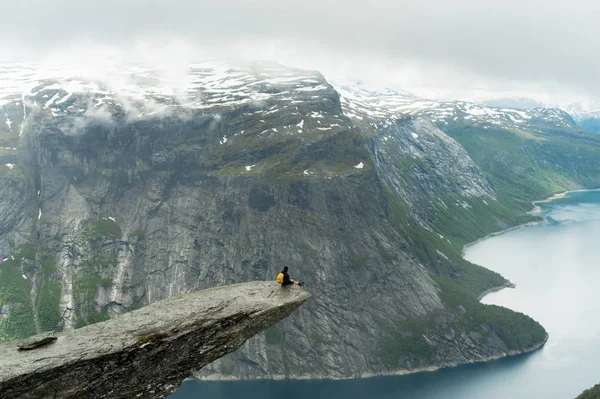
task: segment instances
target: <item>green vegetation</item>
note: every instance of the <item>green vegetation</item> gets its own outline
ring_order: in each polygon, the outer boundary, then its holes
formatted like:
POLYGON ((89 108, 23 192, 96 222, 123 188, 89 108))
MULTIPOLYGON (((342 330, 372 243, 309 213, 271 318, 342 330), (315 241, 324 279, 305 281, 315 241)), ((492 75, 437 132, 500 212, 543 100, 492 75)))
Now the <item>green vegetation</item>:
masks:
POLYGON ((599 384, 585 391, 580 395, 575 399, 596 399, 600 398, 600 384, 599 384))
POLYGON ((118 239, 122 239, 122 232, 120 226, 114 220, 102 218, 95 223, 87 227, 84 232, 84 238, 89 241, 97 240, 101 238, 118 239))
POLYGON ((29 296, 31 289, 31 282, 23 278, 18 269, 17 261, 9 260, 0 263, 0 309, 9 309, 8 315, 3 317, 0 321, 0 341, 25 338, 36 333, 34 322, 33 313, 29 296))
POLYGON ((100 312, 96 312, 91 310, 87 313, 80 312, 77 317, 77 321, 75 325, 75 329, 81 328, 86 326, 104 321, 111 319, 106 310, 100 312))
POLYGON ((37 307, 36 311, 37 311, 41 331, 56 331, 61 321, 61 316, 58 309, 59 307, 60 297, 62 288, 60 282, 50 281, 43 281, 39 294, 38 292, 37 307))
POLYGON ((100 219, 94 226, 95 231, 97 235, 109 238, 119 239, 123 236, 119 225, 114 221, 110 219, 100 219))
POLYGON ((143 240, 146 238, 145 233, 142 229, 136 229, 136 230, 132 232, 129 236, 130 239, 137 236, 138 240, 143 240))
POLYGON ((503 230, 510 227, 538 221, 541 219, 526 213, 518 209, 512 208, 499 201, 488 198, 456 198, 447 197, 443 198, 445 206, 438 202, 434 205, 434 225, 436 230, 440 232, 453 243, 456 248, 461 248, 465 245, 489 234, 503 230))
POLYGON ((391 209, 393 225, 408 241, 419 261, 428 267, 430 274, 440 288, 440 298, 447 308, 442 312, 434 312, 426 317, 395 321, 380 321, 378 324, 387 337, 378 344, 377 355, 391 368, 406 367, 408 363, 413 367, 425 366, 436 362, 435 346, 428 341, 427 337, 439 337, 441 331, 450 333, 459 344, 466 344, 466 338, 487 347, 487 337, 492 333, 498 335, 507 345, 509 350, 520 350, 544 342, 546 335, 544 328, 528 316, 500 307, 480 304, 478 298, 481 293, 490 288, 504 285, 508 282, 497 273, 466 261, 462 256, 462 245, 498 229, 497 220, 503 218, 507 225, 531 220, 517 211, 513 211, 490 199, 487 205, 479 199, 466 199, 458 204, 456 199, 444 198, 447 208, 440 206, 435 208, 434 225, 436 229, 445 233, 446 237, 425 229, 415 223, 409 213, 408 206, 388 190, 387 196, 391 209))
POLYGON ((20 257, 30 260, 35 260, 36 258, 36 251, 34 246, 30 244, 20 246, 17 250, 17 256, 20 257))
MULTIPOLYGON (((98 312, 91 310, 89 312, 86 319, 87 323, 87 324, 84 325, 89 325, 97 323, 111 319, 110 318, 110 316, 107 311, 108 310, 104 309, 100 312, 98 312)), ((76 324, 76 328, 81 328, 83 323, 80 319, 76 324)))
POLYGON ((381 341, 378 346, 377 351, 378 356, 390 367, 402 367, 408 359, 415 367, 415 360, 419 366, 428 365, 435 361, 435 346, 431 345, 426 337, 439 336, 441 332, 448 336, 459 345, 468 345, 467 340, 475 342, 484 347, 488 345, 487 341, 490 334, 495 334, 506 343, 508 350, 519 351, 544 342, 547 337, 545 329, 531 318, 523 314, 496 305, 484 305, 467 293, 448 277, 433 277, 441 288, 440 295, 448 310, 436 312, 422 318, 415 318, 388 325, 386 329, 388 338, 381 341))
MULTIPOLYGON (((600 136, 569 128, 552 128, 531 123, 522 129, 507 129, 490 126, 485 128, 466 122, 439 126, 462 145, 491 182, 497 195, 497 201, 490 198, 462 197, 448 195, 427 201, 427 218, 434 231, 425 230, 416 224, 409 213, 410 208, 389 191, 387 197, 390 204, 396 229, 407 238, 420 261, 429 267, 433 275, 439 278, 447 278, 473 297, 490 288, 507 283, 500 275, 465 261, 462 257, 463 246, 487 235, 510 227, 541 220, 525 212, 532 209, 531 201, 543 199, 555 193, 579 187, 600 187, 600 136)), ((408 172, 414 167, 427 168, 421 161, 401 158, 394 161, 397 167, 408 172)))
MULTIPOLYGON (((242 176, 257 176, 269 182, 287 181, 310 177, 341 176, 357 173, 355 166, 362 161, 366 170, 371 169, 370 157, 360 130, 338 126, 328 130, 318 130, 321 126, 310 118, 304 119, 303 134, 293 135, 284 132, 297 130, 295 125, 286 125, 290 122, 286 118, 281 122, 287 124, 278 126, 276 120, 269 124, 270 129, 265 130, 265 125, 257 120, 249 120, 243 113, 239 118, 233 118, 227 122, 232 125, 238 123, 243 124, 245 132, 232 138, 225 144, 217 146, 209 158, 202 160, 202 165, 211 170, 214 175, 223 177, 242 176), (249 165, 257 165, 249 171, 244 168, 249 165), (304 170, 309 170, 309 175, 304 174, 304 170)), ((321 123, 328 123, 326 118, 321 123)), ((334 123, 340 124, 337 118, 334 123)))
POLYGON ((440 294, 441 298, 448 307, 458 312, 464 312, 464 317, 459 324, 463 325, 467 331, 475 331, 478 327, 485 326, 502 338, 507 345, 509 350, 517 350, 535 345, 544 341, 547 335, 544 328, 528 316, 496 305, 483 305, 476 299, 469 295, 465 295, 464 291, 451 282, 448 278, 441 277, 435 279, 442 289, 440 294))
MULTIPOLYGON (((41 278, 38 282, 35 310, 37 314, 38 322, 41 331, 55 331, 59 329, 61 322, 61 316, 59 310, 59 306, 62 287, 60 282, 51 280, 57 270, 55 258, 51 252, 45 245, 48 242, 41 240, 38 259, 40 268, 36 268, 36 272, 42 272, 41 278)), ((33 246, 30 246, 33 252, 33 246)))
POLYGON ((463 123, 456 123, 443 127, 444 131, 459 142, 491 181, 501 203, 509 207, 515 207, 522 212, 531 209, 531 201, 543 199, 559 192, 581 187, 592 188, 600 187, 600 164, 597 160, 600 156, 600 135, 575 129, 539 127, 534 124, 525 129, 506 129, 491 127, 484 129, 480 126, 463 123))
POLYGON ((75 274, 73 281, 73 289, 75 296, 84 301, 87 299, 92 299, 95 294, 98 287, 110 288, 112 285, 112 280, 103 279, 96 274, 81 270, 75 274))
POLYGON ((9 259, 1 264, 0 279, 0 308, 6 304, 10 309, 8 316, 0 321, 0 340, 25 338, 36 333, 34 318, 34 311, 37 316, 41 332, 57 330, 60 324, 61 318, 58 310, 61 292, 61 283, 50 280, 50 276, 56 272, 56 264, 53 257, 48 254, 46 250, 41 249, 39 268, 35 265, 36 251, 34 246, 30 244, 18 246, 15 252, 14 259, 9 259), (38 284, 36 297, 33 306, 31 296, 32 282, 21 274, 25 273, 30 276, 37 272, 38 284))
POLYGON ((43 255, 40 260, 40 264, 44 273, 46 277, 48 277, 56 272, 56 262, 52 256, 47 255, 43 255))
POLYGON ((434 353, 432 347, 427 341, 424 334, 427 330, 426 326, 430 326, 429 320, 421 321, 412 319, 403 324, 398 326, 398 330, 392 334, 392 338, 382 341, 377 348, 378 355, 387 366, 397 368, 402 367, 405 360, 410 359, 417 359, 426 363, 430 363, 434 361, 434 353), (403 329, 404 324, 407 328, 403 329))
POLYGON ((82 270, 80 270, 75 275, 73 279, 73 293, 76 304, 76 312, 77 318, 76 329, 90 324, 108 320, 110 317, 105 309, 99 312, 93 311, 93 301, 98 289, 102 287, 106 289, 112 287, 112 280, 102 279, 98 274, 82 270))
POLYGON ((449 316, 437 315, 437 325, 435 315, 421 320, 411 319, 396 326, 396 330, 378 345, 377 353, 384 363, 390 367, 396 368, 405 366, 408 359, 414 367, 428 365, 436 361, 435 346, 430 343, 426 337, 439 337, 440 333, 446 333, 459 346, 470 346, 473 342, 485 348, 490 334, 494 333, 506 343, 509 350, 519 351, 544 342, 546 335, 545 330, 533 320, 525 315, 497 306, 485 306, 481 304, 468 308, 464 316, 458 317, 454 314, 455 320, 442 324, 441 320, 449 316))
POLYGON ((407 205, 388 190, 386 194, 391 208, 393 225, 411 244, 410 246, 420 261, 429 268, 433 275, 448 277, 462 288, 475 299, 484 291, 490 288, 506 284, 506 280, 497 273, 466 261, 462 256, 462 248, 461 241, 457 244, 421 227, 413 222, 409 214, 407 205))

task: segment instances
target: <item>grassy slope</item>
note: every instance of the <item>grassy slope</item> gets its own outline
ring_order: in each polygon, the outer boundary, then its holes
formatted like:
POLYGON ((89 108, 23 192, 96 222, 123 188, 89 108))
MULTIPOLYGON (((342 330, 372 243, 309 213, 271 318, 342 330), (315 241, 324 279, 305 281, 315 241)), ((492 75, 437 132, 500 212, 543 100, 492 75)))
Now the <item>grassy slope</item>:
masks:
MULTIPOLYGON (((15 250, 14 259, 10 259, 0 264, 0 309, 7 304, 10 308, 8 315, 0 320, 0 341, 24 338, 35 334, 34 313, 37 315, 41 331, 52 331, 60 328, 61 316, 58 311, 62 288, 56 277, 56 264, 53 253, 44 246, 44 239, 38 255, 33 245, 22 245, 15 250), (31 278, 36 272, 38 276, 37 295, 33 304, 30 296, 32 287, 31 278), (39 254, 39 264, 35 263, 39 254)), ((76 305, 75 311, 78 318, 76 328, 106 320, 110 317, 105 309, 95 310, 92 302, 99 288, 109 289, 112 285, 112 281, 101 278, 102 271, 110 266, 110 259, 103 259, 97 251, 92 256, 94 260, 85 264, 85 269, 75 273, 73 281, 73 293, 76 305)), ((122 235, 120 227, 117 223, 109 219, 102 219, 88 226, 82 233, 83 240, 92 243, 120 239, 122 235)))
POLYGON ((27 337, 36 333, 33 317, 36 313, 42 331, 52 331, 58 328, 60 321, 60 315, 58 310, 61 292, 61 284, 50 277, 56 272, 56 265, 53 257, 46 254, 40 254, 39 262, 37 266, 35 248, 31 245, 24 245, 17 248, 13 259, 9 259, 4 262, 0 263, 0 308, 8 304, 10 311, 0 322, 0 341, 27 337), (33 304, 30 296, 32 285, 31 278, 35 272, 38 276, 38 283, 36 300, 33 304))
POLYGON ((7 260, 0 264, 0 308, 7 306, 11 308, 8 315, 0 320, 0 341, 29 336, 35 334, 35 327, 33 319, 33 311, 31 302, 29 298, 29 293, 31 289, 31 281, 21 277, 21 258, 16 256, 14 260, 7 260))
MULTIPOLYGON (((436 348, 429 344, 428 338, 448 334, 455 336, 460 346, 468 340, 486 349, 491 332, 500 337, 506 344, 509 350, 521 350, 544 341, 546 337, 546 331, 542 326, 526 315, 497 306, 482 305, 478 300, 479 294, 489 288, 505 285, 507 281, 497 273, 466 261, 461 254, 462 245, 448 240, 411 223, 406 206, 389 191, 388 200, 392 207, 392 217, 395 228, 406 236, 419 260, 429 268, 431 275, 440 288, 440 296, 446 307, 446 311, 430 314, 426 317, 400 321, 393 321, 385 327, 387 337, 378 344, 377 354, 390 368, 421 367, 447 362, 447 359, 436 356, 436 348)), ((477 220, 468 220, 455 228, 472 229, 476 225, 477 220)), ((478 229, 473 237, 483 233, 478 229)), ((485 219, 483 211, 478 218, 485 219)), ((464 214, 465 208, 460 207, 464 214)))
POLYGON ((481 126, 462 124, 452 124, 442 128, 446 133, 458 141, 466 150, 492 183, 501 203, 525 212, 531 208, 531 201, 545 198, 557 192, 580 188, 597 188, 600 184, 600 135, 575 129, 545 129, 534 126, 527 129, 501 129, 492 127, 484 130, 481 126))
POLYGON ((435 203, 433 210, 433 226, 436 233, 415 227, 407 219, 407 211, 399 200, 390 197, 397 229, 404 232, 409 239, 419 259, 430 268, 432 276, 441 288, 440 294, 449 311, 460 309, 465 315, 449 322, 440 315, 431 315, 426 318, 395 324, 389 338, 380 344, 380 355, 391 366, 400 367, 402 360, 407 358, 425 364, 432 362, 436 355, 424 336, 449 327, 458 332, 477 331, 474 340, 485 346, 487 328, 503 338, 510 349, 518 349, 544 341, 546 332, 540 325, 525 315, 499 307, 482 305, 475 298, 486 289, 506 283, 500 275, 470 263, 462 258, 461 249, 465 244, 500 230, 534 220, 532 216, 524 213, 532 208, 531 201, 542 199, 559 192, 579 188, 594 188, 600 186, 600 136, 575 129, 550 129, 532 125, 527 130, 484 128, 468 124, 452 124, 441 128, 462 145, 492 183, 498 197, 496 201, 467 198, 460 198, 468 207, 457 204, 456 198, 442 198, 447 207, 435 203))
POLYGON ((600 188, 600 135, 570 128, 550 128, 534 124, 518 129, 505 129, 492 126, 486 127, 461 122, 438 126, 461 144, 490 181, 497 195, 497 201, 486 200, 487 204, 477 198, 458 198, 459 202, 469 204, 467 209, 456 202, 457 198, 441 198, 448 207, 443 207, 439 201, 433 203, 433 225, 435 230, 448 238, 455 247, 461 247, 491 233, 540 219, 526 213, 532 209, 532 201, 543 199, 560 192, 582 188, 600 188))
MULTIPOLYGON (((532 201, 543 199, 562 191, 579 188, 594 188, 600 186, 600 135, 573 129, 542 129, 534 124, 529 130, 484 129, 470 124, 452 124, 444 127, 445 131, 462 145, 491 182, 497 195, 497 200, 473 198, 441 198, 446 205, 442 206, 440 201, 433 202, 432 223, 435 232, 444 236, 413 228, 405 233, 412 239, 419 258, 433 269, 437 276, 440 270, 448 269, 447 275, 453 276, 455 281, 469 293, 475 296, 489 288, 503 284, 505 280, 495 273, 471 264, 462 258, 462 249, 464 245, 497 231, 540 219, 526 213, 532 208, 532 201), (453 265, 456 270, 437 266, 440 260, 453 265), (447 260, 438 253, 443 252, 447 260)), ((409 226, 405 210, 397 200, 395 214, 403 226, 409 226)))
POLYGON ((544 341, 546 330, 528 316, 499 307, 482 305, 477 300, 479 294, 489 288, 505 284, 506 280, 498 274, 463 260, 461 252, 464 245, 492 233, 537 219, 527 213, 532 207, 531 201, 542 199, 563 191, 580 188, 594 188, 600 186, 600 136, 575 129, 563 128, 550 128, 533 124, 524 129, 503 129, 461 123, 439 126, 462 145, 491 182, 497 195, 497 202, 489 199, 448 197, 431 203, 431 221, 434 232, 423 229, 410 222, 406 205, 388 192, 388 199, 393 209, 393 218, 397 229, 405 234, 420 261, 429 268, 432 276, 441 288, 439 295, 456 318, 433 314, 425 318, 395 322, 389 329, 388 338, 379 344, 379 355, 391 367, 402 367, 407 358, 414 364, 426 365, 435 362, 435 351, 425 337, 450 329, 461 333, 476 332, 469 337, 484 347, 491 330, 502 338, 510 349, 520 349, 544 341))

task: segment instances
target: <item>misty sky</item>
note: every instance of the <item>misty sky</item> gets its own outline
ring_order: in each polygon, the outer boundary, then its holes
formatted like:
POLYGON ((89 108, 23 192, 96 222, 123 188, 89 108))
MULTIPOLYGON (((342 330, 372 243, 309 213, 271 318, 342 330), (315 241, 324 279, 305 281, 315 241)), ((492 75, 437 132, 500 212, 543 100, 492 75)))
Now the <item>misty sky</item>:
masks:
POLYGON ((210 58, 235 56, 240 58, 273 59, 293 66, 320 69, 330 78, 372 80, 381 85, 396 85, 430 96, 474 98, 489 91, 517 94, 551 95, 564 101, 585 97, 600 98, 600 1, 524 0, 407 0, 334 1, 328 0, 160 0, 0 0, 0 47, 6 53, 26 53, 42 56, 84 49, 115 47, 123 50, 125 54, 149 54, 164 59, 169 57, 210 58))

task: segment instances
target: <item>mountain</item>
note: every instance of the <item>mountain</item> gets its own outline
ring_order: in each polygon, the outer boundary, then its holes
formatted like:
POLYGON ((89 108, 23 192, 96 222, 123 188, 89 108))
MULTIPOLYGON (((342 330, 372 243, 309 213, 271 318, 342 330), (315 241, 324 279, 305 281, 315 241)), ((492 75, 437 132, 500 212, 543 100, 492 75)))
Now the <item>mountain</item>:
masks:
POLYGON ((587 130, 595 132, 600 132, 600 105, 594 104, 571 103, 564 106, 565 110, 570 113, 581 127, 587 130))
MULTIPOLYGON (((583 129, 594 132, 600 132, 600 106, 592 103, 574 102, 570 103, 564 103, 557 107, 568 113, 578 125, 583 129)), ((536 98, 520 97, 506 97, 484 101, 484 105, 500 108, 533 109, 534 108, 552 108, 554 107, 536 98)))
POLYGON ((480 125, 484 128, 501 127, 529 126, 533 124, 540 125, 540 128, 551 127, 575 127, 576 123, 568 113, 556 108, 548 108, 544 107, 527 109, 513 108, 500 108, 482 104, 460 101, 438 101, 418 98, 410 96, 404 93, 396 93, 390 90, 382 91, 369 91, 360 86, 343 86, 338 89, 342 97, 346 114, 356 119, 367 118, 383 119, 401 116, 420 116, 428 119, 435 123, 442 123, 446 125, 455 122, 465 122, 480 125))
POLYGON ((45 330, 78 328, 183 292, 238 282, 274 279, 282 266, 289 266, 293 278, 304 280, 314 299, 290 318, 251 340, 240 350, 206 368, 213 377, 317 377, 342 378, 422 370, 492 359, 538 349, 547 338, 544 328, 525 315, 477 301, 483 292, 510 285, 502 276, 463 260, 462 245, 504 228, 538 220, 527 213, 532 201, 568 188, 598 186, 600 137, 579 130, 567 113, 555 109, 512 110, 461 102, 436 102, 417 98, 407 93, 332 86, 319 72, 301 70, 266 62, 237 65, 215 62, 192 64, 183 77, 144 67, 124 68, 102 78, 12 64, 2 67, 0 103, 8 122, 0 127, 0 252, 6 259, 0 265, 0 339, 14 339, 45 330))
POLYGON ((491 107, 498 108, 528 109, 537 108, 546 108, 547 106, 544 102, 536 98, 528 97, 503 97, 501 98, 496 98, 484 101, 483 104, 491 107))
POLYGON ((518 109, 495 108, 479 104, 463 102, 439 102, 419 99, 407 101, 405 95, 389 98, 383 106, 377 102, 377 93, 356 100, 352 89, 340 90, 345 108, 361 122, 373 117, 386 118, 386 124, 397 118, 427 118, 438 128, 458 142, 475 162, 492 185, 502 204, 511 204, 524 212, 530 209, 532 200, 542 198, 556 192, 584 187, 600 187, 598 153, 599 139, 581 128, 568 113, 559 109, 548 108, 518 109), (344 91, 351 92, 347 97, 344 91))

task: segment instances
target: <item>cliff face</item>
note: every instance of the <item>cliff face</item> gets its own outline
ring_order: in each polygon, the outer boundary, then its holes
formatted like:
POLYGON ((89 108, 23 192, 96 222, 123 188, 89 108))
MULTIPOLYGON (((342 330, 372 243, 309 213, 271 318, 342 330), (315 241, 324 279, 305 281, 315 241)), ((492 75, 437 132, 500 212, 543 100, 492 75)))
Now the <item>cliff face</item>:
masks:
MULTIPOLYGON (((54 335, 55 341, 34 349, 20 351, 17 343, 0 343, 0 398, 57 398, 162 398, 173 392, 191 372, 238 348, 249 338, 292 313, 310 297, 307 292, 296 286, 283 288, 273 282, 254 282, 215 288, 182 295, 158 302, 107 321, 70 332, 54 335)), ((30 342, 38 341, 41 335, 30 342)))
POLYGON ((434 206, 445 206, 444 199, 452 198, 456 203, 466 198, 495 201, 495 193, 490 183, 465 151, 458 143, 428 121, 417 117, 397 121, 393 123, 385 124, 377 130, 377 136, 372 141, 372 152, 381 180, 410 206, 412 216, 418 220, 426 227, 432 225, 435 214, 434 206))
POLYGON ((507 282, 500 276, 463 261, 460 255, 461 240, 449 235, 458 226, 485 233, 513 220, 508 219, 489 181, 458 143, 421 118, 350 119, 340 103, 339 95, 320 74, 275 66, 256 65, 251 68, 219 70, 203 67, 193 68, 194 84, 186 104, 172 96, 153 94, 144 99, 111 97, 110 91, 66 92, 58 82, 43 82, 23 100, 15 99, 3 106, 11 115, 11 125, 0 133, 7 166, 0 166, 0 216, 0 250, 7 258, 0 266, 0 338, 12 339, 54 329, 70 330, 103 320, 183 292, 254 279, 273 280, 282 266, 290 266, 292 277, 304 280, 315 298, 294 318, 251 340, 242 350, 207 368, 206 373, 246 378, 284 376, 349 377, 481 360, 532 347, 544 341, 544 330, 528 317, 478 304, 476 294, 507 282), (493 227, 480 228, 479 219, 494 219, 493 227))

